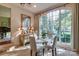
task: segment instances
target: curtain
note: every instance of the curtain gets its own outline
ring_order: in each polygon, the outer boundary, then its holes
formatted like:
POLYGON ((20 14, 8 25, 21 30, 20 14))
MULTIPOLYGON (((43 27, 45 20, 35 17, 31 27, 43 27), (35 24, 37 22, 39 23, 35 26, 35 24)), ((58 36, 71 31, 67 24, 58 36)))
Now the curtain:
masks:
POLYGON ((79 50, 79 4, 77 2, 75 5, 74 3, 73 10, 73 48, 77 50, 79 50))

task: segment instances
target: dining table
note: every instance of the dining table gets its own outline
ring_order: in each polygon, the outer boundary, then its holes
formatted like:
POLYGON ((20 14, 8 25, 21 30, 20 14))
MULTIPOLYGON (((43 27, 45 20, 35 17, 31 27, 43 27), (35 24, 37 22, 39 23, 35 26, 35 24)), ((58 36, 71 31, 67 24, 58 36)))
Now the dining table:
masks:
POLYGON ((36 45, 37 47, 41 47, 43 50, 43 55, 44 57, 44 52, 46 49, 47 45, 52 45, 53 44, 53 40, 48 38, 44 39, 40 38, 42 39, 36 39, 36 45))
POLYGON ((41 44, 45 45, 45 44, 49 45, 50 43, 50 46, 53 42, 53 40, 48 38, 44 39, 40 38, 42 39, 36 39, 36 44, 41 44))

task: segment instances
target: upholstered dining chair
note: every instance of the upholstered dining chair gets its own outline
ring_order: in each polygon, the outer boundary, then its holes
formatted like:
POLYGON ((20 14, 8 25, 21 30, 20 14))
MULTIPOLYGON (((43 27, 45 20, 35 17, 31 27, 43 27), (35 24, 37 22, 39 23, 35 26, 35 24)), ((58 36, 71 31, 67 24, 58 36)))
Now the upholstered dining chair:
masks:
MULTIPOLYGON (((36 44, 35 37, 30 36, 29 38, 30 42, 31 49, 32 53, 32 56, 37 56, 38 52, 42 49, 43 51, 43 45, 39 45, 39 46, 36 44)), ((43 54, 44 56, 44 53, 43 54)))
POLYGON ((52 45, 48 45, 44 48, 51 49, 52 49, 52 56, 53 56, 57 55, 56 48, 57 41, 58 37, 56 35, 53 40, 53 41, 52 45))

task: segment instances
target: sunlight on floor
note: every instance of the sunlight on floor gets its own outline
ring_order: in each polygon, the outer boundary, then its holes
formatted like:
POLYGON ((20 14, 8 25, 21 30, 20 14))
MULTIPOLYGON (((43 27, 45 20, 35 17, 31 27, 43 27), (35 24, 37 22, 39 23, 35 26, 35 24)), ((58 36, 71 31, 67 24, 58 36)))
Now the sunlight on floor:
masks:
MULTIPOLYGON (((57 48, 57 56, 77 56, 79 55, 75 52, 70 51, 62 49, 63 48, 57 48)), ((50 49, 49 51, 45 51, 44 56, 52 56, 52 51, 50 49)), ((42 56, 42 52, 41 54, 38 56, 42 56)))

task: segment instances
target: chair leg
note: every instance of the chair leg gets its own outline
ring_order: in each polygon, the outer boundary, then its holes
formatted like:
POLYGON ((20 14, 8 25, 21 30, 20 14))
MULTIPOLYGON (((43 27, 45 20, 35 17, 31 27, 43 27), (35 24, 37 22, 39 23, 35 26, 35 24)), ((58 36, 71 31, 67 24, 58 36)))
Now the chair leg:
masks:
POLYGON ((54 56, 54 50, 52 48, 52 56, 54 56))
POLYGON ((35 55, 36 57, 37 55, 37 51, 35 55))
POLYGON ((32 55, 32 49, 31 51, 31 57, 32 55))
POLYGON ((44 57, 44 53, 45 49, 43 47, 43 55, 44 57))
POLYGON ((56 56, 57 55, 56 48, 53 50, 52 48, 52 56, 56 56))
POLYGON ((56 48, 55 49, 55 55, 57 55, 56 48))

